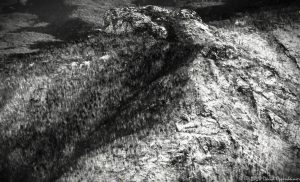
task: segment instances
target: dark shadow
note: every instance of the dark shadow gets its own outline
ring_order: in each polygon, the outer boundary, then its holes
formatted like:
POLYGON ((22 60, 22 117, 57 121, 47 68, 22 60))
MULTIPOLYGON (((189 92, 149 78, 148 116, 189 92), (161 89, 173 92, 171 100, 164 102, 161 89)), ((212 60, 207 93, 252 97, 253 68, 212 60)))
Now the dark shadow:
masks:
POLYGON ((27 9, 25 7, 20 5, 16 3, 9 3, 11 4, 7 4, 0 6, 0 14, 5 14, 17 12, 23 12, 27 9))
MULTIPOLYGON (((119 59, 112 60, 106 65, 104 70, 99 71, 87 85, 76 100, 72 100, 71 104, 72 108, 59 114, 56 122, 52 123, 50 122, 52 113, 56 113, 59 106, 63 101, 63 97, 60 97, 59 88, 52 89, 47 92, 47 104, 42 107, 33 101, 30 104, 27 109, 30 125, 24 129, 16 136, 5 140, 0 143, 1 149, 0 158, 2 166, 0 176, 2 181, 53 181, 58 178, 71 167, 76 164, 77 160, 82 156, 92 151, 110 144, 113 141, 118 138, 136 133, 142 130, 151 131, 155 125, 162 124, 160 118, 155 118, 155 115, 169 114, 170 108, 174 107, 185 94, 178 91, 174 96, 174 88, 169 88, 156 81, 162 77, 169 74, 174 74, 174 79, 169 80, 174 86, 180 88, 184 86, 188 80, 188 75, 185 73, 181 73, 176 76, 175 73, 179 68, 187 64, 194 59, 196 53, 199 48, 193 45, 183 45, 179 43, 171 43, 170 48, 165 52, 161 51, 168 43, 164 41, 158 41, 156 44, 147 49, 140 45, 138 50, 129 55, 119 52, 119 59), (21 149, 22 155, 26 162, 19 164, 12 164, 10 156, 12 152, 17 149, 21 149), (70 156, 65 156, 63 151, 68 144, 74 146, 74 152, 70 156), (51 123, 43 132, 36 129, 41 123, 45 123, 49 122, 51 123), (144 115, 150 112, 150 117, 143 121, 134 119, 137 115, 144 115), (171 102, 161 102, 159 98, 167 99, 171 102), (116 68, 121 65, 124 69, 119 72, 116 68), (156 66, 158 62, 162 62, 164 66, 160 67, 156 66), (107 94, 101 90, 110 90, 107 94), (115 86, 121 83, 120 87, 115 86)), ((137 44, 131 40, 126 38, 129 44, 137 44)), ((64 85, 58 85, 58 87, 64 87, 64 85)))
POLYGON ((27 11, 29 13, 37 15, 42 21, 48 22, 52 24, 59 24, 69 19, 69 16, 76 7, 65 3, 63 0, 50 0, 52 1, 44 0, 28 0, 28 1, 23 11, 27 11))
POLYGON ((58 25, 68 20, 70 15, 75 8, 76 10, 76 6, 71 6, 67 4, 62 0, 50 0, 52 1, 44 0, 28 0, 26 6, 17 3, 2 7, 2 14, 13 13, 17 12, 33 14, 38 16, 42 21, 51 23, 52 24, 56 24, 58 25))
MULTIPOLYGON (((65 41, 73 39, 79 35, 84 34, 92 29, 93 25, 82 20, 78 18, 73 18, 67 20, 60 25, 52 24, 49 25, 44 27, 28 27, 19 29, 13 32, 15 33, 28 32, 37 32, 52 35, 59 40, 61 40, 65 41)), ((38 46, 36 45, 30 45, 36 48, 38 48, 38 46)))
POLYGON ((0 111, 1 113, 3 108, 14 95, 14 89, 17 87, 10 87, 12 88, 8 88, 0 89, 0 111))
MULTIPOLYGON (((88 31, 93 27, 93 25, 82 20, 78 18, 69 18, 73 11, 78 7, 67 4, 62 0, 28 0, 26 6, 16 3, 2 8, 2 13, 12 13, 19 12, 33 14, 38 16, 40 21, 50 23, 44 27, 28 27, 19 29, 12 33, 20 33, 25 31, 30 32, 36 32, 45 34, 52 35, 57 39, 65 41, 65 40, 72 39, 75 35, 83 32, 88 31)), ((38 47, 38 43, 37 45, 29 45, 27 46, 38 47)))
POLYGON ((58 37, 58 38, 63 39, 67 38, 70 36, 77 34, 77 33, 82 31, 86 31, 90 29, 92 25, 78 18, 70 18, 70 16, 75 9, 77 9, 77 6, 67 4, 62 0, 50 0, 52 1, 44 0, 29 0, 27 4, 28 4, 27 8, 31 14, 32 13, 38 15, 41 20, 50 23, 50 25, 46 27, 44 32, 47 32, 58 37))
POLYGON ((286 6, 299 1, 295 0, 227 0, 219 1, 204 1, 202 2, 191 0, 182 1, 176 0, 161 1, 157 0, 135 0, 133 3, 138 6, 145 5, 152 5, 172 7, 182 8, 186 8, 195 10, 204 21, 220 20, 227 19, 233 16, 238 12, 243 12, 256 11, 263 7, 274 6, 286 6), (195 3, 199 3, 196 6, 195 3))
POLYGON ((294 0, 264 0, 266 1, 260 0, 228 0, 222 5, 205 7, 195 8, 187 6, 185 7, 194 9, 204 21, 208 21, 221 20, 228 19, 234 16, 238 13, 242 12, 243 13, 247 12, 249 13, 253 13, 258 12, 262 10, 262 8, 271 7, 273 8, 278 7, 280 8, 288 6, 298 1, 294 0))
POLYGON ((169 6, 173 7, 177 6, 176 1, 174 0, 162 0, 164 1, 160 0, 134 0, 133 3, 134 4, 138 6, 150 5, 163 6, 169 6))

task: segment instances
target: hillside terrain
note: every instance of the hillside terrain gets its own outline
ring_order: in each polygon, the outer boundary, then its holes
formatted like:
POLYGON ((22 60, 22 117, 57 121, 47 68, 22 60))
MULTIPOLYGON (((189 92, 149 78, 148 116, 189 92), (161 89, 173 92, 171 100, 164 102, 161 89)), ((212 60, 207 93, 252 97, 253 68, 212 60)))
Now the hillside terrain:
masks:
POLYGON ((18 5, 3 9, 0 18, 1 29, 0 86, 0 181, 177 181, 258 181, 274 179, 300 178, 300 7, 298 2, 277 5, 211 16, 205 13, 201 15, 199 7, 190 7, 187 3, 182 4, 156 6, 126 1, 113 1, 102 4, 91 0, 84 3, 79 1, 54 1, 48 5, 29 0, 25 7, 18 5), (54 9, 58 12, 51 14, 54 9))
POLYGON ((39 43, 64 41, 74 35, 103 25, 103 16, 106 10, 111 9, 109 8, 131 5, 130 0, 109 0, 111 1, 103 0, 59 0, 28 0, 25 5, 18 4, 13 0, 8 0, 2 4, 2 7, 0 2, 0 55, 7 54, 38 52, 39 48, 39 43))
POLYGON ((2 0, 0 3, 0 55, 19 54, 37 52, 40 48, 40 44, 64 41, 71 38, 75 34, 80 34, 92 29, 97 29, 103 26, 103 16, 106 11, 112 8, 120 7, 152 5, 162 6, 170 9, 177 8, 186 8, 195 10, 206 22, 218 19, 228 19, 240 11, 246 11, 249 9, 254 9, 276 3, 273 2, 289 3, 295 0, 211 0, 206 1, 200 0, 138 0, 50 0, 2 0))

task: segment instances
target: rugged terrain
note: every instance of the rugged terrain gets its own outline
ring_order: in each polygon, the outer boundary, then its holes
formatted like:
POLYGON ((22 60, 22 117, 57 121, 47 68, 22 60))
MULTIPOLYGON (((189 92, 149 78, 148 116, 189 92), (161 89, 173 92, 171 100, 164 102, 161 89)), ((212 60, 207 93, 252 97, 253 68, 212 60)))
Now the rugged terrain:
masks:
POLYGON ((0 66, 0 181, 246 181, 277 178, 300 178, 300 104, 300 19, 299 6, 294 5, 281 8, 268 9, 238 15, 229 20, 214 20, 206 24, 196 12, 188 9, 171 9, 154 6, 115 8, 108 11, 104 14, 101 28, 86 33, 67 41, 43 45, 38 53, 2 56, 0 66))

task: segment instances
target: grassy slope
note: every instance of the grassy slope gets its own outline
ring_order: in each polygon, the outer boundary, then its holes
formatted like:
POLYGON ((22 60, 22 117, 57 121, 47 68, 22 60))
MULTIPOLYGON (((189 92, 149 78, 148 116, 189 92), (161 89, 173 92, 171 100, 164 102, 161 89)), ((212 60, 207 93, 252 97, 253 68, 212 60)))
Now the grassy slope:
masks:
MULTIPOLYGON (((71 180, 97 179, 97 171, 101 174, 101 170, 96 163, 106 164, 102 154, 116 155, 127 167, 136 163, 134 148, 141 150, 141 146, 146 145, 154 141, 161 140, 161 146, 168 140, 174 126, 165 125, 169 115, 184 95, 182 89, 186 84, 188 77, 184 67, 194 56, 195 47, 184 47, 184 45, 170 44, 164 41, 156 40, 149 36, 131 35, 117 37, 99 33, 95 33, 69 43, 55 44, 51 47, 45 47, 41 53, 37 54, 20 55, 3 57, 0 62, 0 112, 1 139, 0 148, 0 182, 9 179, 20 181, 25 178, 29 181, 39 181, 59 178, 64 172, 70 171, 63 179, 71 180), (73 171, 70 166, 76 166, 77 170, 73 171), (136 144, 136 137, 140 143, 136 144)), ((267 41, 274 41, 276 33, 281 35, 285 34, 293 41, 292 33, 284 28, 289 27, 297 33, 298 19, 293 17, 299 17, 297 9, 292 8, 290 16, 276 16, 277 11, 270 11, 239 17, 239 21, 246 21, 245 25, 235 24, 236 20, 210 23, 224 28, 225 35, 236 36, 234 40, 243 47, 250 46, 249 51, 258 48, 257 52, 264 53, 266 57, 272 57, 273 51, 261 51, 271 45, 267 41), (261 29, 268 25, 266 30, 261 29)), ((181 172, 186 170, 186 176, 190 175, 188 169, 181 166, 185 159, 174 158, 174 162, 181 172)), ((109 162, 114 162, 113 156, 105 156, 109 162)), ((118 169, 123 176, 127 175, 122 169, 118 169)), ((115 170, 107 167, 104 172, 115 170)), ((282 45, 286 47, 290 45, 288 41, 282 45)), ((149 154, 146 150, 137 154, 149 154)), ((160 150, 151 148, 151 152, 160 150)), ((114 177, 107 175, 108 180, 114 177)))
MULTIPOLYGON (((196 181, 204 177, 219 181, 226 179, 236 181, 243 179, 254 179, 273 175, 295 177, 299 176, 297 169, 299 165, 299 139, 297 135, 299 119, 299 86, 298 81, 300 70, 295 60, 299 54, 295 45, 299 45, 299 8, 294 6, 283 8, 263 9, 257 11, 236 16, 229 20, 213 21, 209 23, 217 26, 222 33, 219 38, 227 40, 238 48, 246 52, 249 57, 238 61, 230 59, 218 61, 218 56, 222 56, 222 52, 213 52, 209 60, 198 58, 172 72, 171 76, 162 77, 160 82, 170 86, 174 93, 183 93, 174 104, 169 106, 163 104, 163 109, 159 108, 160 102, 166 100, 171 96, 166 92, 159 96, 154 93, 164 89, 159 87, 148 92, 154 101, 146 101, 139 97, 132 105, 141 100, 147 105, 152 105, 158 109, 151 114, 164 124, 145 131, 149 133, 145 136, 143 132, 116 139, 112 144, 96 149, 80 158, 76 166, 63 176, 60 181, 88 180, 119 181, 126 180, 139 181, 143 180, 170 181, 176 180, 183 181, 196 181), (221 126, 229 125, 227 132, 232 132, 232 138, 228 139, 227 133, 219 132, 214 123, 214 119, 218 120, 221 126), (222 93, 224 88, 237 89, 237 93, 222 93), (206 150, 210 151, 207 158, 199 151, 206 150), (279 31, 284 39, 276 40, 279 31), (234 80, 232 85, 226 85, 228 80, 234 80), (224 111, 226 116, 214 116, 224 111), (281 121, 290 123, 279 125, 275 123, 281 121), (201 136, 207 128, 208 134, 203 137, 201 136), (203 106, 211 108, 217 107, 213 112, 203 106), (184 81, 176 85, 176 79, 184 81), (211 113, 213 120, 206 119, 211 113), (238 176, 230 178, 231 172, 238 176), (200 111, 200 120, 195 119, 200 111), (240 98, 242 105, 236 104, 240 98), (290 104, 287 98, 292 102, 297 104, 290 104), (227 113, 231 118, 226 119, 227 113), (278 99, 277 104, 272 102, 278 99), (213 106, 209 106, 210 100, 213 106), (289 55, 293 53, 294 58, 289 55), (285 46, 290 48, 285 50, 285 46), (271 95, 275 93, 275 98, 271 95)), ((144 110, 126 118, 127 114, 121 113, 118 120, 123 120, 133 124, 143 120, 148 111, 144 110)), ((129 108, 124 111, 130 113, 133 108, 129 108)), ((152 117, 149 117, 146 121, 151 121, 152 117)))
MULTIPOLYGON (((76 161, 77 157, 93 149, 93 145, 104 145, 114 139, 128 134, 133 131, 114 128, 118 125, 127 123, 115 123, 115 117, 127 107, 142 90, 163 74, 167 74, 176 64, 171 65, 166 62, 179 60, 189 54, 189 48, 181 50, 174 55, 172 54, 178 50, 176 43, 167 51, 168 58, 163 56, 161 50, 166 46, 165 42, 156 41, 149 36, 143 37, 129 35, 121 37, 113 37, 97 34, 87 39, 73 43, 59 46, 37 55, 30 55, 20 58, 3 59, 1 63, 1 89, 3 97, 1 101, 1 163, 3 168, 10 171, 2 171, 1 176, 5 178, 5 173, 15 180, 25 178, 33 180, 52 179, 60 175, 63 170, 76 161), (89 136, 96 132, 101 133, 103 141, 95 141, 89 136), (74 153, 63 155, 69 147, 74 148, 74 153), (39 167, 33 169, 32 164, 39 167), (86 145, 83 149, 82 145, 86 145), (26 160, 19 159, 20 157, 26 160)), ((137 131, 146 126, 141 125, 133 129, 137 131)))

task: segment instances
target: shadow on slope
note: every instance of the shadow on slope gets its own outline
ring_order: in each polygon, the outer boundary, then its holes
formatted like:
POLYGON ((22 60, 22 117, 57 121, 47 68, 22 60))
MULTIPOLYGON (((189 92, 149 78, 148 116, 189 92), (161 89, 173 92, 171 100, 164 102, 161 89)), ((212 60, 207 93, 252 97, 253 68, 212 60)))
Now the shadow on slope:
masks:
MULTIPOLYGON (((5 38, 4 42, 4 49, 9 49, 9 54, 14 52, 18 53, 17 49, 25 49, 30 52, 35 51, 40 49, 31 49, 30 46, 38 47, 38 42, 42 41, 47 42, 62 40, 71 39, 73 35, 90 30, 93 25, 83 20, 78 17, 72 17, 72 13, 78 9, 78 6, 71 3, 67 3, 63 0, 55 0, 51 1, 43 0, 29 0, 25 6, 15 3, 15 4, 4 7, 1 13, 2 18, 4 21, 6 16, 8 21, 2 25, 4 25, 3 29, 4 33, 0 35, 5 38), (27 17, 35 17, 34 22, 30 19, 26 18, 27 17), (15 29, 11 29, 11 27, 15 27, 15 29), (11 45, 9 47, 5 45, 11 45)), ((4 53, 6 51, 1 51, 4 53)))
MULTIPOLYGON (((83 66, 66 68, 60 72, 56 70, 64 64, 58 60, 59 66, 52 63, 39 63, 40 57, 37 61, 37 66, 27 73, 36 78, 47 77, 52 84, 47 83, 36 87, 36 92, 32 93, 24 109, 25 115, 13 113, 7 116, 9 123, 20 119, 27 125, 21 125, 19 131, 12 135, 2 135, 1 148, 0 176, 2 181, 53 181, 74 165, 79 158, 90 151, 109 145, 115 139, 136 133, 142 130, 149 131, 157 125, 163 122, 160 118, 156 118, 154 113, 162 115, 171 111, 173 105, 177 103, 184 94, 180 90, 186 83, 188 79, 187 74, 183 72, 176 74, 176 70, 192 61, 198 47, 176 43, 169 43, 165 41, 155 41, 149 36, 142 38, 134 36, 115 37, 105 38, 97 35, 98 42, 90 44, 91 39, 85 43, 94 48, 96 56, 83 58, 87 60, 97 58, 96 62, 91 62, 90 68, 83 66), (101 47, 110 47, 115 51, 109 60, 97 59, 101 56, 96 51, 101 47), (173 76, 163 85, 159 80, 169 74, 173 76), (73 149, 68 154, 68 147, 73 149), (39 69, 49 70, 45 71, 39 69)), ((10 130, 12 125, 8 124, 3 129, 2 134, 10 130)), ((81 58, 72 58, 68 61, 79 63, 81 58)), ((64 49, 67 52, 74 49, 70 46, 64 49)))
POLYGON ((158 0, 134 0, 133 3, 139 6, 149 5, 164 6, 177 6, 177 4, 175 0, 166 0, 162 1, 158 0))
POLYGON ((4 6, 2 14, 3 13, 8 14, 6 13, 23 12, 34 14, 39 16, 43 21, 50 22, 56 24, 58 24, 66 20, 75 7, 68 5, 62 0, 55 0, 51 1, 43 0, 28 0, 27 4, 26 5, 22 5, 18 3, 9 4, 8 6, 4 6))
POLYGON ((261 10, 262 8, 273 7, 273 8, 277 6, 281 8, 282 7, 291 6, 289 5, 299 3, 295 0, 280 0, 274 1, 266 0, 268 1, 254 0, 256 1, 244 0, 240 1, 236 0, 228 0, 222 5, 203 7, 198 8, 187 5, 188 8, 191 8, 195 10, 203 19, 205 21, 220 20, 227 19, 235 15, 240 12, 256 12, 261 10))
POLYGON ((208 21, 217 20, 227 19, 234 15, 238 12, 244 12, 257 10, 259 8, 271 6, 285 6, 295 2, 296 5, 297 1, 295 0, 275 0, 277 1, 271 0, 230 0, 216 1, 212 0, 201 2, 191 0, 185 0, 181 1, 173 0, 162 1, 156 0, 135 0, 133 3, 138 6, 148 5, 152 5, 172 7, 183 8, 187 8, 195 10, 204 21, 208 21))
POLYGON ((44 1, 38 0, 29 0, 27 4, 28 4, 27 8, 30 13, 35 14, 43 21, 51 23, 47 26, 42 28, 43 30, 36 28, 28 28, 19 31, 35 31, 43 33, 46 33, 54 35, 58 38, 64 40, 71 36, 84 31, 90 30, 92 25, 84 21, 79 18, 72 18, 71 16, 72 12, 78 8, 77 6, 71 4, 67 4, 64 0, 55 0, 51 1, 43 0, 44 1))

